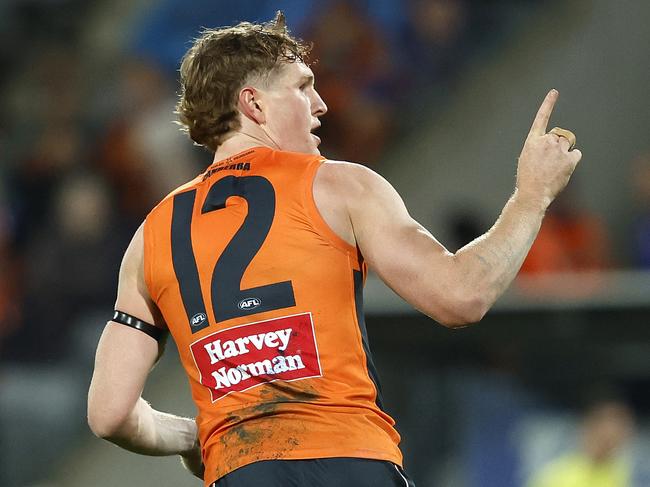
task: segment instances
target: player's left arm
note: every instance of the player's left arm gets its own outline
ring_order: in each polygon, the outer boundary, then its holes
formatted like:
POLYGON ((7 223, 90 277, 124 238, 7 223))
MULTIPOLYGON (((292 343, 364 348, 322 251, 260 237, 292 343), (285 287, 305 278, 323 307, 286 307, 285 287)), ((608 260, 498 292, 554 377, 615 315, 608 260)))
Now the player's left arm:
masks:
MULTIPOLYGON (((100 339, 96 354, 95 367, 88 395, 88 423, 94 434, 123 448, 140 454, 158 456, 178 454, 182 456, 184 465, 195 475, 201 478, 203 469, 197 437, 197 427, 194 420, 154 410, 141 396, 148 375, 158 359, 163 347, 156 339, 140 330, 120 323, 109 321, 100 339)), ((143 227, 139 227, 124 256, 120 270, 116 310, 163 329, 164 324, 155 304, 151 300, 144 280, 143 251, 143 227)))

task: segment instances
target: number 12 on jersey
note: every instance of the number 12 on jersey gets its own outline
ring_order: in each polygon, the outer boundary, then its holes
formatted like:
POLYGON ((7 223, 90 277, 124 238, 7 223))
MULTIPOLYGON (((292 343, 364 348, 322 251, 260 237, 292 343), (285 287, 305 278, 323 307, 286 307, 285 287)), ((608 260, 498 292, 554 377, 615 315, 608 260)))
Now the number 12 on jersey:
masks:
MULTIPOLYGON (((210 292, 214 317, 217 322, 267 311, 295 306, 295 297, 291 280, 283 281, 247 289, 241 289, 241 281, 244 273, 263 244, 270 230, 275 214, 275 191, 270 181, 260 176, 228 176, 219 180, 211 186, 201 208, 201 215, 225 209, 227 199, 232 196, 242 197, 248 204, 248 213, 242 225, 229 242, 218 259, 212 273, 210 292)), ((174 195, 171 234, 171 245, 173 265, 190 328, 194 333, 209 326, 191 235, 192 220, 197 191, 196 189, 174 195)))

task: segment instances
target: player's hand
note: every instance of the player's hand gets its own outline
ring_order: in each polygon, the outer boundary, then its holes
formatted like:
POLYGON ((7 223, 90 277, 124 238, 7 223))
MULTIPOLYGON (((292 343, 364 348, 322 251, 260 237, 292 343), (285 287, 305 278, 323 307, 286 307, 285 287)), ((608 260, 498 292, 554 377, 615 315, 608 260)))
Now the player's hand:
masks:
POLYGON ((552 133, 546 133, 548 123, 559 94, 556 90, 551 90, 547 95, 538 111, 526 140, 519 159, 517 174, 517 191, 524 197, 541 202, 545 209, 565 187, 582 156, 581 152, 576 149, 570 150, 570 142, 564 137, 560 137, 552 133))
POLYGON ((204 476, 204 465, 202 459, 201 450, 200 445, 197 438, 194 447, 190 451, 186 453, 181 455, 181 462, 186 469, 195 476, 203 480, 204 476))

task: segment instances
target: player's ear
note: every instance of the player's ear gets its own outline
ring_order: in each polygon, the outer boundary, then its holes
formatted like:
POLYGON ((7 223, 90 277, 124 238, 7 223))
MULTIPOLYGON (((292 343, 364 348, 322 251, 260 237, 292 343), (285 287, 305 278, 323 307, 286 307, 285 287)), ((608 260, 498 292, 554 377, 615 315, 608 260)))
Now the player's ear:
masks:
POLYGON ((238 105, 240 111, 249 119, 258 124, 263 124, 265 121, 265 115, 262 109, 262 103, 259 96, 259 92, 252 87, 247 86, 247 87, 242 88, 239 94, 238 105))

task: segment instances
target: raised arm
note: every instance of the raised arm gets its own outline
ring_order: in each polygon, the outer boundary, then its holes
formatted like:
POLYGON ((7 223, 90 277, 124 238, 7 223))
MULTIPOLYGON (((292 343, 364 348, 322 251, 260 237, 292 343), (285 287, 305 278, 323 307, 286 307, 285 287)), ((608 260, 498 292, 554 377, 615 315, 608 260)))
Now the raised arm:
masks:
MULTIPOLYGON (((202 478, 202 468, 195 421, 154 410, 141 396, 147 376, 161 354, 161 347, 155 339, 138 329, 111 321, 106 326, 100 340, 96 354, 95 367, 88 397, 88 422, 93 432, 98 436, 128 450, 141 454, 158 456, 178 454, 182 456, 184 465, 195 475, 202 478)), ((165 327, 155 306, 150 300, 143 276, 143 230, 141 226, 136 233, 124 256, 120 271, 116 309, 147 323, 160 327, 165 327)))
POLYGON ((396 292, 415 307, 446 326, 460 326, 479 321, 512 281, 516 275, 539 230, 546 208, 567 183, 581 156, 578 150, 569 151, 569 144, 566 139, 546 133, 547 124, 558 95, 553 89, 541 105, 519 158, 516 188, 497 221, 490 230, 455 253, 449 252, 423 227, 410 216, 401 198, 391 185, 378 175, 365 167, 346 163, 334 163, 328 167, 331 180, 336 180, 346 204, 354 237, 369 266, 396 292))

